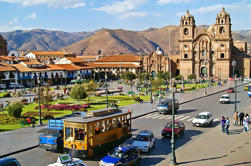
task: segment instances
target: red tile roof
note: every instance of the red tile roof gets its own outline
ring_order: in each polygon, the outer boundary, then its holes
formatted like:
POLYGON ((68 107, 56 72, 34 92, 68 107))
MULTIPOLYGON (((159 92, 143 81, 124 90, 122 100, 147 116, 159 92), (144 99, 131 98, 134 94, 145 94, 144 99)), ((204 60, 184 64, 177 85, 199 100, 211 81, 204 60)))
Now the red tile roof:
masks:
POLYGON ((37 61, 24 61, 26 62, 22 62, 28 65, 39 65, 43 64, 37 61))
POLYGON ((57 66, 61 67, 65 70, 68 71, 74 71, 79 70, 79 68, 74 66, 75 65, 69 64, 57 64, 57 66))
POLYGON ((66 57, 66 59, 67 59, 74 63, 84 63, 85 61, 79 58, 71 57, 66 57))
POLYGON ((45 56, 43 55, 52 56, 65 55, 69 55, 69 53, 60 51, 29 51, 32 53, 39 56, 45 56))
POLYGON ((47 64, 46 66, 48 70, 52 70, 50 71, 57 70, 64 70, 64 68, 57 65, 51 64, 47 64))
POLYGON ((11 66, 11 65, 4 63, 0 63, 0 70, 1 72, 10 71, 16 71, 16 69, 12 67, 11 66))
POLYGON ((0 56, 0 59, 9 61, 13 61, 13 58, 12 57, 4 56, 0 56))
POLYGON ((101 64, 89 63, 86 65, 92 66, 94 68, 121 68, 119 67, 124 68, 140 68, 140 66, 133 64, 101 64))
POLYGON ((142 60, 143 59, 139 56, 129 54, 127 55, 113 55, 102 57, 102 58, 95 61, 96 62, 137 62, 142 60))

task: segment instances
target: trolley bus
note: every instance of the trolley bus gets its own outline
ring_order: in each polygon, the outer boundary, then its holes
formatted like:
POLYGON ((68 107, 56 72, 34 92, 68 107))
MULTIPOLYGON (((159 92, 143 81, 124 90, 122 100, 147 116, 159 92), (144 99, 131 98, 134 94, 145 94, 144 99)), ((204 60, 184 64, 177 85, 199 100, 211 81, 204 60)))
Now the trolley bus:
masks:
POLYGON ((65 150, 73 156, 80 157, 91 157, 95 156, 104 150, 110 149, 118 145, 131 136, 131 111, 126 112, 116 109, 104 109, 102 110, 98 110, 86 113, 86 117, 77 117, 66 119, 64 121, 64 146, 65 150))
POLYGON ((248 96, 251 97, 251 85, 249 83, 248 88, 248 96))

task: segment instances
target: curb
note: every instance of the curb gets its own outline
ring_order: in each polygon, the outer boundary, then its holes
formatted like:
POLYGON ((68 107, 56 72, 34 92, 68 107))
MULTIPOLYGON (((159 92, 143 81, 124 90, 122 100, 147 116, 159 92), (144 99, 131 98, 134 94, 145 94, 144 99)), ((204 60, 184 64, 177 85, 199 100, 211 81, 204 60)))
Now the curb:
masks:
MULTIPOLYGON (((7 154, 1 155, 0 154, 0 158, 2 158, 12 155, 23 152, 29 150, 33 149, 38 147, 40 145, 36 145, 34 146, 33 146, 23 149, 12 152, 7 154)), ((209 94, 199 97, 186 101, 183 102, 178 105, 181 105, 187 103, 203 98, 214 95, 215 94, 217 94, 225 91, 229 88, 225 89, 209 94)), ((158 110, 154 110, 154 111, 149 112, 136 116, 135 116, 130 119, 136 119, 143 116, 148 115, 148 114, 156 112, 158 110)), ((238 87, 242 86, 249 83, 244 83, 237 86, 238 87)))

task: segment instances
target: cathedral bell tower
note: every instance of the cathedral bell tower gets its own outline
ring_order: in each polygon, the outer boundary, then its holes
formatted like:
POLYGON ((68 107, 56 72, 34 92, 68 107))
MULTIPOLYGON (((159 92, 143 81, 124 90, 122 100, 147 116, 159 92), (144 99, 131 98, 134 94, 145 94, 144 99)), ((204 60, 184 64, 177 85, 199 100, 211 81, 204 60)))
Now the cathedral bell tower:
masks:
POLYGON ((216 39, 222 38, 231 40, 232 36, 231 35, 231 21, 230 14, 227 13, 224 8, 223 8, 221 12, 217 15, 216 20, 215 29, 216 27, 215 35, 216 39))
POLYGON ((181 17, 180 22, 180 27, 179 25, 180 33, 180 41, 179 39, 180 47, 180 56, 182 69, 180 72, 181 75, 186 79, 188 75, 192 74, 194 72, 193 67, 193 50, 192 46, 193 40, 195 36, 195 31, 196 27, 194 17, 190 14, 188 10, 187 11, 185 15, 181 17))

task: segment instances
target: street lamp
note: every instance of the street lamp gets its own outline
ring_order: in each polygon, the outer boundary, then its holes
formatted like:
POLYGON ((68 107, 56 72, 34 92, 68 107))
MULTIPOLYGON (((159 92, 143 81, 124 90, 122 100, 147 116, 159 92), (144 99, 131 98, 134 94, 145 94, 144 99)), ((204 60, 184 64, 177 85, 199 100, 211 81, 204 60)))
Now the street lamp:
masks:
POLYGON ((171 144, 172 154, 169 166, 172 166, 177 165, 175 153, 175 136, 174 134, 175 130, 174 132, 175 126, 175 114, 174 116, 175 110, 175 106, 174 108, 175 102, 175 98, 176 84, 177 83, 173 82, 171 91, 172 93, 172 131, 171 144))
POLYGON ((234 83, 235 81, 235 89, 234 87, 235 95, 235 100, 234 113, 237 112, 237 76, 235 73, 234 83))
POLYGON ((150 87, 151 89, 150 94, 151 98, 151 102, 153 102, 152 93, 152 74, 151 72, 150 79, 150 87))
POLYGON ((107 75, 105 71, 105 87, 106 101, 106 108, 108 108, 109 107, 108 102, 108 96, 107 83, 107 75))
MULTIPOLYGON (((204 77, 206 78, 207 76, 209 81, 209 71, 207 71, 207 67, 206 66, 208 62, 208 61, 205 57, 204 62, 204 64, 206 69, 206 73, 204 73, 204 77)), ((206 91, 207 84, 205 84, 205 88, 204 95, 207 95, 207 89, 206 91)), ((205 82, 206 82, 206 81, 205 80, 205 82)))
POLYGON ((38 96, 39 106, 39 125, 41 126, 42 125, 41 112, 41 96, 40 98, 41 93, 40 95, 41 89, 41 84, 40 75, 37 80, 39 88, 38 90, 39 90, 38 96))
POLYGON ((233 70, 233 79, 235 75, 235 70, 236 62, 233 58, 232 64, 233 70))

